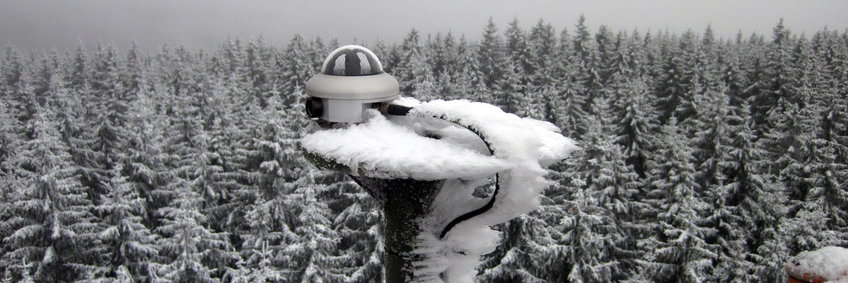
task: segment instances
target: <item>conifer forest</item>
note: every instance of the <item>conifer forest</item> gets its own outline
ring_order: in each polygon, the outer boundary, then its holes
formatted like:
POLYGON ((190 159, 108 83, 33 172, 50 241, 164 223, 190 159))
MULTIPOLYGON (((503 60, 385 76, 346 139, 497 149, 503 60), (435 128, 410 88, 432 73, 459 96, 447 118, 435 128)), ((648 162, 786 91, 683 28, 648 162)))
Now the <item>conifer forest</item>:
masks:
MULTIPOLYGON (((490 21, 473 41, 451 33, 423 34, 412 29, 401 42, 359 43, 373 50, 400 83, 402 95, 422 100, 463 99, 492 103, 511 113, 554 122, 583 149, 550 168, 551 186, 545 190, 540 209, 500 226, 503 243, 478 266, 479 282, 785 282, 784 262, 799 252, 830 245, 848 247, 848 32, 823 29, 813 34, 795 34, 778 21, 770 34, 741 34, 729 39, 714 35, 710 27, 686 32, 613 30, 603 25, 590 29, 582 16, 573 26, 554 27, 542 20, 524 26, 517 21, 501 27, 490 21)), ((105 44, 51 52, 34 52, 7 47, 0 55, 0 278, 4 282, 378 282, 383 280, 381 227, 383 216, 377 204, 345 174, 316 169, 304 159, 298 143, 311 124, 303 110, 305 82, 319 70, 326 54, 346 42, 294 36, 285 46, 274 46, 260 39, 231 39, 213 50, 194 50, 174 44, 148 51, 105 44)))

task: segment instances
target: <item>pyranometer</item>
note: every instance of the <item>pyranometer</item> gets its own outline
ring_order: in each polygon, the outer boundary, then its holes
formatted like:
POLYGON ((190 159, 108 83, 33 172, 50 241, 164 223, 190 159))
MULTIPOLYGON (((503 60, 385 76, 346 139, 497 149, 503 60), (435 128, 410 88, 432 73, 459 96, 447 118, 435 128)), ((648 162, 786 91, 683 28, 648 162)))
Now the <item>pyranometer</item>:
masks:
POLYGON ((383 71, 382 64, 373 52, 364 47, 357 45, 346 45, 336 49, 325 59, 321 72, 310 79, 306 85, 306 93, 310 96, 306 103, 306 109, 309 117, 332 123, 354 123, 361 122, 364 110, 375 107, 381 103, 389 102, 399 97, 399 85, 396 79, 383 71))

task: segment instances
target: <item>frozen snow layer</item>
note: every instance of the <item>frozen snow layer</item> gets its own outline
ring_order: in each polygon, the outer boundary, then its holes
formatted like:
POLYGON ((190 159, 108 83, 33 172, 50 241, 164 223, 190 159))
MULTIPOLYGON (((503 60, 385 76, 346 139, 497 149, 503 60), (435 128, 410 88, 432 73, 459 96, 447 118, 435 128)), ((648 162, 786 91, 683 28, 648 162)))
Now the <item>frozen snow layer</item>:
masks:
POLYGON ((302 140, 302 146, 308 152, 348 167, 353 174, 360 174, 370 177, 427 180, 462 178, 477 178, 491 175, 509 168, 509 163, 504 160, 482 153, 471 145, 458 143, 452 143, 450 139, 439 139, 428 137, 416 132, 415 124, 391 121, 380 115, 372 113, 366 122, 345 128, 325 130, 305 136, 302 140))
POLYGON ((786 269, 789 273, 793 277, 811 282, 848 282, 848 249, 840 247, 830 246, 813 251, 803 251, 786 263, 786 269))

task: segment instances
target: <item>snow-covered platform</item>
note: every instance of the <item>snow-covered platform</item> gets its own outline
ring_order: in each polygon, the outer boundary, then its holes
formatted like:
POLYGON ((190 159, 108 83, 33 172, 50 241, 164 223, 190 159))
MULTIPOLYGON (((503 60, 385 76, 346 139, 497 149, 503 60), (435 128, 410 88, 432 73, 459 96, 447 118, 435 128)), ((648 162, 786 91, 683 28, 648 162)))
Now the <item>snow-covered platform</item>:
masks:
POLYGON ((373 110, 367 114, 366 122, 348 127, 321 131, 305 136, 302 140, 302 146, 306 152, 347 167, 352 174, 378 178, 430 180, 483 177, 513 167, 508 161, 519 157, 535 159, 545 165, 563 158, 577 148, 572 141, 558 134, 559 129, 549 123, 505 113, 495 106, 462 100, 452 101, 435 101, 422 104, 409 98, 397 101, 403 104, 415 107, 410 116, 386 117, 373 110), (485 144, 478 135, 463 126, 471 127, 483 135, 496 154, 491 156, 485 144))
POLYGON ((302 145, 307 152, 347 167, 351 174, 377 178, 396 179, 435 180, 457 178, 470 178, 490 175, 508 168, 508 163, 484 152, 485 146, 481 148, 479 139, 475 136, 469 141, 457 140, 455 136, 468 136, 454 126, 449 124, 437 125, 438 121, 427 121, 413 122, 411 118, 401 117, 389 119, 373 111, 366 122, 345 128, 333 129, 316 132, 303 138, 302 145))

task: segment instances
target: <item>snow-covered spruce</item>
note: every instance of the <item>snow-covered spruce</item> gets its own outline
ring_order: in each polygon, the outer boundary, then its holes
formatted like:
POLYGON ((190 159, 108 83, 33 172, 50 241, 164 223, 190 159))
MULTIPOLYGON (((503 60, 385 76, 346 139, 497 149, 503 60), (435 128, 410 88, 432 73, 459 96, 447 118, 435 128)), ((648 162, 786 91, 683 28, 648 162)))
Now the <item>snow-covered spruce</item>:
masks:
POLYGON ((380 178, 407 178, 423 180, 447 179, 433 203, 430 214, 419 222, 421 229, 415 253, 424 255, 424 260, 416 262, 415 277, 417 281, 472 282, 481 255, 492 252, 498 244, 500 234, 488 227, 506 222, 537 207, 539 194, 549 183, 543 176, 548 172, 542 167, 564 158, 577 148, 573 141, 560 135, 558 128, 549 123, 509 114, 492 105, 461 100, 420 103, 410 99, 400 99, 398 103, 414 107, 407 117, 394 117, 388 118, 371 112, 364 123, 344 128, 317 132, 303 138, 302 145, 306 151, 348 167, 351 173, 380 178), (450 221, 474 208, 482 206, 487 200, 473 197, 471 192, 499 171, 501 189, 491 210, 456 225, 442 240, 438 235, 450 221), (495 154, 491 157, 479 133, 495 154), (467 130, 472 127, 477 133, 467 130))

